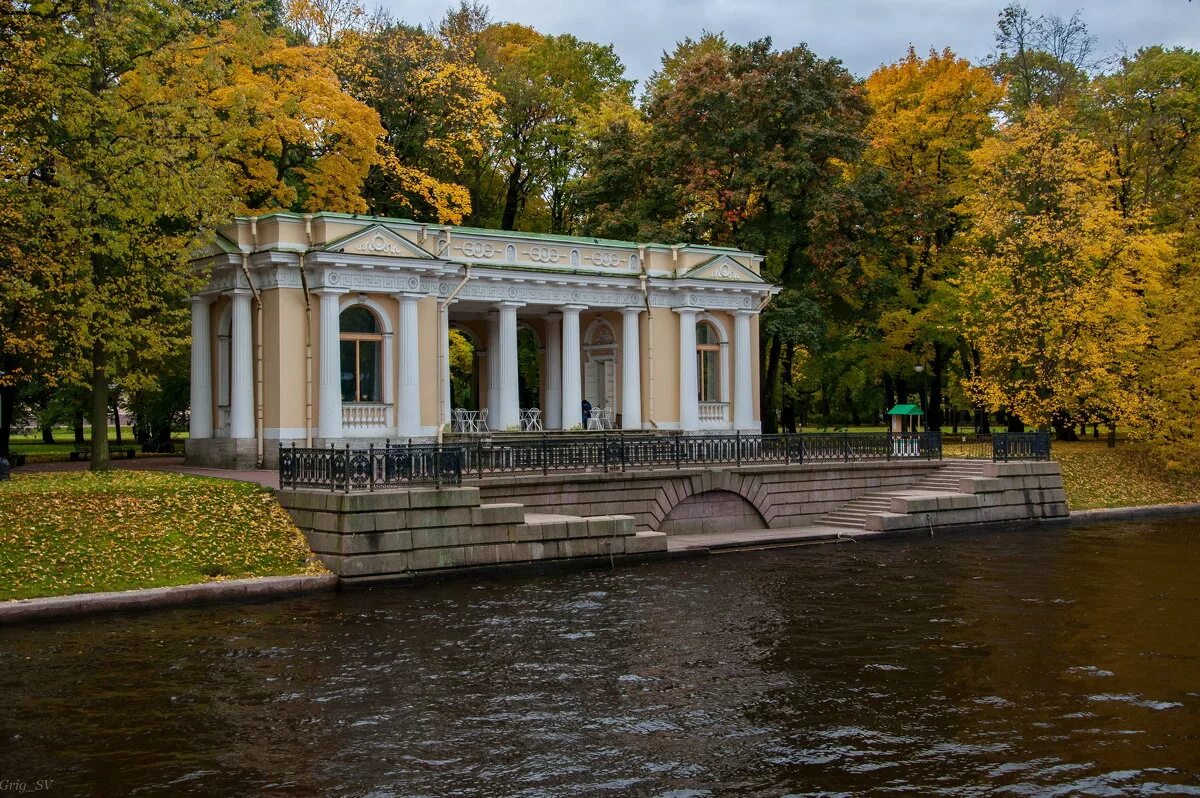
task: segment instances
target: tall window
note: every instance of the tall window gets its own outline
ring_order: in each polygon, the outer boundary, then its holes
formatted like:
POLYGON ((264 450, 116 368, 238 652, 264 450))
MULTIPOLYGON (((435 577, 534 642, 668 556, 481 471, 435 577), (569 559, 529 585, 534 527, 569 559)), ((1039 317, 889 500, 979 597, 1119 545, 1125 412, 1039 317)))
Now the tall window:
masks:
POLYGON ((342 401, 347 402, 381 402, 381 355, 383 338, 375 315, 364 306, 352 306, 340 314, 341 379, 342 401))
POLYGON ((708 322, 698 322, 696 330, 697 352, 697 366, 699 402, 721 402, 720 389, 720 341, 715 328, 708 322))

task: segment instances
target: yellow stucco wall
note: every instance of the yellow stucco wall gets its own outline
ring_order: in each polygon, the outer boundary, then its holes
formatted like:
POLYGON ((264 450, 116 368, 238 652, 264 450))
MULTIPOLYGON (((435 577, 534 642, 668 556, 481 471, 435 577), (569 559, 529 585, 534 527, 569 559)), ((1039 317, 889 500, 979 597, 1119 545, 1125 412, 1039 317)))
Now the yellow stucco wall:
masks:
POLYGON ((647 371, 653 381, 654 413, 652 420, 657 423, 679 423, 679 372, 678 363, 679 341, 679 316, 668 308, 654 308, 651 326, 653 353, 650 366, 647 371))

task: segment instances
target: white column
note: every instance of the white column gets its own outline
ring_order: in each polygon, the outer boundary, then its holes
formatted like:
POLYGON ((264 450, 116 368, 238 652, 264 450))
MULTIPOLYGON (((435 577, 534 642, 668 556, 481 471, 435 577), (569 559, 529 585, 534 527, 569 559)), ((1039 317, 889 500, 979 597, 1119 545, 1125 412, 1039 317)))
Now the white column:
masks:
POLYGON ((319 350, 320 365, 318 391, 319 437, 328 440, 338 439, 343 436, 342 417, 340 345, 340 320, 339 295, 344 292, 327 289, 319 289, 313 292, 320 296, 319 350))
POLYGON ((625 308, 621 310, 623 320, 622 343, 622 382, 621 419, 623 429, 641 429, 641 377, 640 373, 641 355, 639 328, 640 308, 625 308))
POLYGON ((193 297, 191 301, 192 329, 191 358, 191 390, 189 435, 191 439, 204 439, 213 437, 211 348, 210 331, 210 309, 211 297, 193 297))
POLYGON ((518 369, 517 322, 517 310, 524 303, 505 302, 500 304, 498 316, 499 346, 497 369, 499 373, 499 398, 500 415, 494 428, 498 430, 519 429, 520 421, 518 369))
POLYGON ((439 343, 441 355, 441 373, 439 377, 441 384, 441 401, 439 409, 439 425, 443 427, 451 421, 451 390, 448 334, 449 330, 449 303, 439 303, 439 343))
POLYGON ((561 343, 561 318, 549 314, 545 319, 546 338, 545 345, 546 392, 545 403, 545 429, 562 429, 562 374, 561 343))
POLYGON ((499 354, 499 334, 497 313, 490 312, 487 319, 487 371, 488 377, 486 406, 489 412, 488 425, 491 430, 504 430, 498 423, 501 412, 499 404, 500 390, 500 381, 498 365, 500 361, 499 354))
POLYGON ((251 293, 247 290, 234 290, 232 298, 232 312, 230 424, 230 437, 245 439, 255 437, 254 418, 253 341, 251 306, 251 293))
POLYGON ((734 335, 733 370, 733 413, 734 429, 744 431, 751 430, 754 426, 754 418, 752 393, 754 386, 752 375, 752 346, 750 328, 751 311, 734 311, 735 326, 734 335))
POLYGON ((691 432, 700 430, 699 419, 697 371, 696 336, 696 317, 699 309, 691 308, 673 308, 680 318, 679 386, 680 429, 691 432))
POLYGON ((418 296, 404 294, 399 296, 398 356, 397 361, 399 380, 399 390, 397 400, 397 434, 403 438, 420 436, 420 405, 421 399, 419 377, 419 349, 418 296))
POLYGON ((561 353, 562 367, 561 403, 562 411, 562 429, 568 429, 582 425, 582 394, 581 387, 579 315, 584 306, 567 305, 562 308, 562 349, 561 353))

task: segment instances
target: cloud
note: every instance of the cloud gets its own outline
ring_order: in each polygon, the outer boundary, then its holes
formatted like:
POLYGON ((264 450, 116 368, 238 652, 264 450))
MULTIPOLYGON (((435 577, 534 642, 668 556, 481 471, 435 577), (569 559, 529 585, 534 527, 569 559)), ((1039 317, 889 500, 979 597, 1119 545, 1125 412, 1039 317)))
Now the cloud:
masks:
MULTIPOLYGON (((697 37, 704 31, 724 32, 731 41, 743 42, 768 36, 782 49, 803 42, 820 56, 839 58, 853 73, 864 76, 880 65, 901 58, 911 43, 920 52, 948 47, 973 60, 981 60, 993 47, 996 18, 1004 3, 981 0, 809 0, 543 0, 491 0, 492 18, 526 24, 548 33, 570 33, 587 40, 613 44, 632 77, 643 80, 659 65, 662 53, 686 36, 697 37)), ((1032 14, 1055 14, 1066 17, 1079 9, 1097 41, 1097 52, 1108 54, 1155 44, 1200 49, 1200 3, 1183 0, 1113 0, 1081 6, 1083 0, 1047 0, 1028 4, 1032 14)), ((442 0, 384 0, 385 8, 411 24, 440 18, 448 5, 442 0)))

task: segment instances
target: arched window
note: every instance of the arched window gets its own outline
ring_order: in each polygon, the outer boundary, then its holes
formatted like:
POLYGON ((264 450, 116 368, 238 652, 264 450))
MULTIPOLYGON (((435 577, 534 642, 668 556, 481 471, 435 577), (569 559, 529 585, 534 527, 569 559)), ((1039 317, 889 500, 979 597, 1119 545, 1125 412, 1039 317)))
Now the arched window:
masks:
POLYGON ((697 323, 696 331, 697 353, 698 399, 702 402, 721 402, 720 379, 720 338, 716 330, 710 322, 702 321, 697 323))
POLYGON ((382 402, 381 358, 383 337, 376 316, 364 306, 359 305, 346 308, 340 316, 341 376, 342 402, 382 402))

